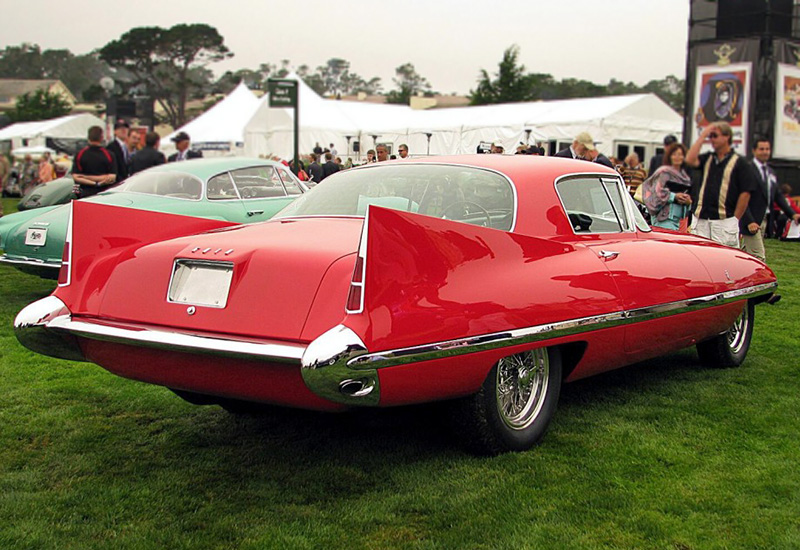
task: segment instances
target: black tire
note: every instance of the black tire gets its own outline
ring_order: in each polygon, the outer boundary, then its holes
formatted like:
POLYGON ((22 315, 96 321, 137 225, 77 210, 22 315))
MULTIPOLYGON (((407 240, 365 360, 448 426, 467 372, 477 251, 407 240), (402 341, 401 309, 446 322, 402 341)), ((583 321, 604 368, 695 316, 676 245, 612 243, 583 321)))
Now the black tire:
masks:
POLYGON ((475 394, 454 404, 454 414, 455 427, 469 447, 477 453, 492 455, 510 451, 523 451, 529 449, 540 441, 546 432, 557 406, 562 382, 561 352, 555 348, 541 348, 501 359, 490 371, 480 390, 475 394))
POLYGON ((749 300, 744 307, 742 313, 727 331, 709 340, 697 344, 696 348, 701 362, 709 367, 720 368, 731 368, 740 366, 745 358, 750 346, 754 324, 754 304, 749 300))

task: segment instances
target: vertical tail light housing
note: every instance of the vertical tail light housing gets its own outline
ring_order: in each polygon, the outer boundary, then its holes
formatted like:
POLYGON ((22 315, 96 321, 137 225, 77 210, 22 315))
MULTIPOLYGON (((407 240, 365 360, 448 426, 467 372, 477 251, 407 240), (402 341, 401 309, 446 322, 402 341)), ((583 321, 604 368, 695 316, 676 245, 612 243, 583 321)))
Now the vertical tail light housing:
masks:
POLYGON ((72 237, 73 213, 72 203, 70 203, 70 211, 67 228, 64 248, 62 252, 62 258, 58 276, 58 286, 62 287, 70 285, 71 281, 72 237))
POLYGON ((355 266, 349 289, 346 305, 346 313, 351 314, 355 314, 362 313, 364 308, 364 299, 365 277, 368 227, 369 217, 369 211, 368 211, 363 224, 355 266))

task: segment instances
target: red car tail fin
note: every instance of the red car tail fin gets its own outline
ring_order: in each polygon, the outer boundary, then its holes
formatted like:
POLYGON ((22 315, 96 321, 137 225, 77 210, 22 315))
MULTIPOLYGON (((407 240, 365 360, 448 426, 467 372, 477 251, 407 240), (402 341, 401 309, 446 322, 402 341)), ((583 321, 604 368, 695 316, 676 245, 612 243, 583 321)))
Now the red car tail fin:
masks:
POLYGON ((59 288, 54 293, 68 305, 73 313, 87 313, 93 309, 92 300, 99 295, 99 290, 121 258, 131 254, 142 245, 225 227, 237 225, 231 222, 149 211, 82 201, 73 201, 63 259, 65 263, 59 275, 59 288))
MULTIPOLYGON (((359 252, 364 265, 361 303, 364 311, 354 316, 350 310, 345 324, 361 336, 370 349, 386 349, 451 338, 503 330, 518 320, 524 308, 516 304, 526 304, 539 283, 536 276, 545 259, 561 256, 574 247, 570 245, 466 223, 378 207, 370 205, 359 252)), ((358 283, 354 275, 348 303, 355 305, 358 283)))

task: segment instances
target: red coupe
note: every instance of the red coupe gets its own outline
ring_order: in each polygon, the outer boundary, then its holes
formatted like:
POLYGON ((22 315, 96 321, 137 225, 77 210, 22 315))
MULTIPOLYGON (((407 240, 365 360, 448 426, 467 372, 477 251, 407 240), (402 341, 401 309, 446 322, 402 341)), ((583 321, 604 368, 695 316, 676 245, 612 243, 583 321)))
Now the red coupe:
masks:
POLYGON ((480 155, 380 163, 336 173, 267 222, 247 226, 75 201, 58 287, 52 295, 25 308, 14 321, 18 339, 31 350, 60 358, 92 361, 118 375, 165 386, 194 403, 217 403, 234 410, 250 402, 332 411, 353 407, 387 407, 450 399, 459 419, 458 428, 476 448, 489 453, 528 449, 542 437, 556 409, 561 384, 694 345, 705 364, 722 367, 738 366, 745 358, 753 331, 754 305, 770 299, 777 287, 774 273, 755 257, 701 238, 648 227, 616 172, 596 164, 556 158, 480 155))

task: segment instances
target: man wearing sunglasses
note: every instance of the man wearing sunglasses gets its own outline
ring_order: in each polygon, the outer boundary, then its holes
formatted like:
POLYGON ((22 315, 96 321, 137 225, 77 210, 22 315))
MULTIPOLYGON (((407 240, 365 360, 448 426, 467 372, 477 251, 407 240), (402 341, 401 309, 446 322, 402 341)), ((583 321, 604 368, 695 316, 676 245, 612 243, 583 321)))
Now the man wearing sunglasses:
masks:
POLYGON ((751 193, 756 191, 758 185, 752 168, 746 158, 739 156, 732 148, 733 133, 730 125, 726 122, 719 121, 705 127, 686 155, 686 165, 703 170, 699 190, 695 193, 696 198, 691 229, 692 233, 709 238, 722 244, 733 247, 739 248, 739 221, 747 209, 751 193), (700 149, 706 140, 710 141, 713 151, 700 154, 700 149))

